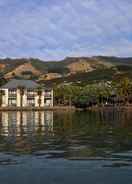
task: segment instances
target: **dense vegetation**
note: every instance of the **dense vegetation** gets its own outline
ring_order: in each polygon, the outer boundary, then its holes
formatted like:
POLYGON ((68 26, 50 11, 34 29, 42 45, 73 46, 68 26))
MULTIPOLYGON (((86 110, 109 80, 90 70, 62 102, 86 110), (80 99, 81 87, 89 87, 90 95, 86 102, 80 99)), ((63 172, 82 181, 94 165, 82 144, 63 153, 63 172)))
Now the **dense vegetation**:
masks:
POLYGON ((77 107, 81 107, 85 108, 94 105, 102 105, 106 104, 117 105, 125 105, 131 103, 132 103, 132 81, 127 77, 123 75, 119 75, 121 76, 117 76, 111 81, 106 81, 98 82, 86 85, 87 86, 72 85, 74 84, 65 85, 61 85, 55 88, 54 91, 55 100, 55 104, 64 105, 74 105, 77 107))

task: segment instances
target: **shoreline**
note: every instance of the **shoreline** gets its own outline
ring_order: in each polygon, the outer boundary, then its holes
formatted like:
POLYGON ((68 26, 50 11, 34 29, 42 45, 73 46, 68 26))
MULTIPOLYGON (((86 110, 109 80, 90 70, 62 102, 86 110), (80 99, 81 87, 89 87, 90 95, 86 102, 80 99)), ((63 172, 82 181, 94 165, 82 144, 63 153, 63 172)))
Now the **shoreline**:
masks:
POLYGON ((72 111, 76 109, 75 107, 71 106, 72 107, 68 106, 56 106, 52 107, 0 107, 0 111, 55 111, 59 110, 66 111, 72 111))
POLYGON ((62 111, 85 111, 83 110, 88 111, 100 111, 104 110, 102 111, 109 110, 128 110, 132 111, 132 105, 127 105, 125 106, 97 106, 89 107, 85 109, 81 108, 77 108, 73 106, 61 106, 45 107, 21 107, 23 108, 17 107, 0 107, 0 111, 59 111, 57 110, 62 111))
POLYGON ((121 106, 102 106, 92 107, 88 108, 88 110, 93 111, 103 111, 114 110, 121 111, 125 110, 128 111, 132 111, 132 105, 124 105, 126 106, 123 105, 121 106))

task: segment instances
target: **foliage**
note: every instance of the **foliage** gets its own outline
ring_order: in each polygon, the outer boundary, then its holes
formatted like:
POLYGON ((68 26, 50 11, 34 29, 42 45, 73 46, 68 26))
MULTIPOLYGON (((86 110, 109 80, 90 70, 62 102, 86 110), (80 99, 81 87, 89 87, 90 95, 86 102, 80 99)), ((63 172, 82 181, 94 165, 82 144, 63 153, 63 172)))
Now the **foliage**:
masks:
POLYGON ((113 81, 107 81, 97 83, 89 84, 85 86, 79 87, 81 86, 71 84, 67 85, 62 85, 55 88, 54 91, 55 100, 56 104, 69 105, 84 106, 89 106, 98 104, 102 104, 114 101, 112 96, 114 95, 116 97, 123 97, 126 102, 128 101, 128 99, 132 94, 132 82, 125 76, 121 76, 117 78, 112 79, 114 80, 113 81), (126 98, 127 96, 127 100, 126 98))
POLYGON ((54 93, 55 99, 56 104, 62 104, 69 105, 73 102, 74 98, 79 95, 81 91, 81 87, 79 86, 67 85, 65 86, 64 84, 63 86, 59 86, 54 89, 54 93))
POLYGON ((2 73, 0 73, 0 86, 4 85, 7 81, 4 77, 2 73))

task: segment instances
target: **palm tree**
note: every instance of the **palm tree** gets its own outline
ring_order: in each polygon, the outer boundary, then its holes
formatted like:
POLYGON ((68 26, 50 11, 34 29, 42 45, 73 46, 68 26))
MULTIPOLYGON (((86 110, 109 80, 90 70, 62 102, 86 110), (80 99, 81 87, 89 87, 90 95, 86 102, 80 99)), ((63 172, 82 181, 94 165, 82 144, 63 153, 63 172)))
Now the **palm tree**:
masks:
POLYGON ((124 99, 124 102, 127 103, 128 101, 129 92, 130 82, 128 78, 126 77, 122 78, 121 78, 117 85, 117 90, 120 97, 121 95, 124 99))
POLYGON ((23 99, 24 91, 25 87, 23 86, 19 86, 18 88, 20 91, 20 107, 24 106, 23 105, 23 99))
POLYGON ((131 92, 130 87, 131 89, 131 82, 127 75, 125 74, 118 74, 120 75, 116 75, 113 80, 113 85, 115 86, 118 96, 123 98, 125 100, 122 100, 126 103, 124 104, 128 103, 128 99, 129 95, 131 92))
POLYGON ((42 86, 39 86, 37 89, 37 94, 39 97, 38 104, 39 102, 39 108, 41 105, 41 100, 42 92, 43 90, 41 89, 43 89, 42 86))

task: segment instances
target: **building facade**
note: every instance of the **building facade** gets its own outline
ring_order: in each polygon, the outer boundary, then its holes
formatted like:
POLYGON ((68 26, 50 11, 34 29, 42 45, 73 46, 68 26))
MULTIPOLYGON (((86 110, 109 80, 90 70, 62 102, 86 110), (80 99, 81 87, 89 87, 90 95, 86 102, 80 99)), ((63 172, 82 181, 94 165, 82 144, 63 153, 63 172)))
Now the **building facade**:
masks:
POLYGON ((10 80, 7 84, 3 85, 0 89, 0 93, 1 97, 0 104, 1 107, 48 107, 53 107, 53 89, 50 88, 40 87, 40 85, 33 81, 29 80, 22 80, 12 79, 14 80, 10 80))

